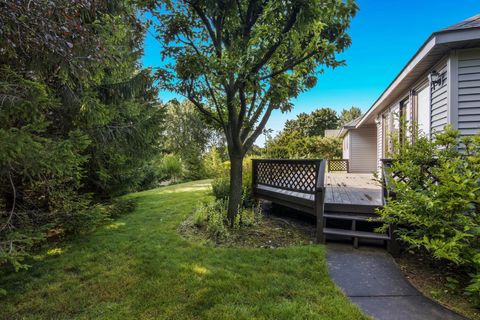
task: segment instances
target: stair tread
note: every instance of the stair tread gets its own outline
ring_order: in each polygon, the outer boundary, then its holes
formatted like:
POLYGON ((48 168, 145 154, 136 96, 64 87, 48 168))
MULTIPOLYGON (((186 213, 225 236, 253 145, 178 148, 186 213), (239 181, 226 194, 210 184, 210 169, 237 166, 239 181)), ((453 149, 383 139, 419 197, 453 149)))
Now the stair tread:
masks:
POLYGON ((370 215, 364 215, 352 213, 324 213, 323 217, 326 218, 338 219, 347 220, 368 221, 370 221, 381 222, 381 221, 378 216, 370 215))
POLYGON ((324 228, 323 231, 324 234, 335 235, 340 235, 354 237, 362 238, 375 239, 386 240, 390 240, 390 239, 389 235, 380 233, 361 231, 355 231, 346 229, 328 228, 324 228))

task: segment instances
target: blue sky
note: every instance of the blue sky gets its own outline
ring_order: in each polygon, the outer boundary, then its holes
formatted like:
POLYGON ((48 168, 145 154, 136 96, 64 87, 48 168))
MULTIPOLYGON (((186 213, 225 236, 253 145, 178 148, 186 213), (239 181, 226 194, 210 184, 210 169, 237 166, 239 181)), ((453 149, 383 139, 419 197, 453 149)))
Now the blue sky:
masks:
MULTIPOLYGON (((340 57, 346 60, 346 66, 332 70, 326 70, 319 78, 316 87, 302 94, 293 101, 295 107, 290 113, 273 112, 267 127, 277 132, 282 129, 285 121, 294 118, 299 112, 308 112, 321 107, 330 107, 338 111, 351 106, 357 106, 366 111, 395 77, 432 32, 451 25, 474 15, 480 13, 480 1, 475 0, 357 0, 360 10, 352 22, 349 33, 352 38, 352 44, 340 57)), ((143 66, 156 66, 160 64, 160 45, 149 33, 145 41, 145 54, 142 60, 143 66)), ((161 91, 160 100, 167 101, 177 96, 169 92, 161 91)), ((259 137, 257 144, 262 145, 264 137, 259 137)))

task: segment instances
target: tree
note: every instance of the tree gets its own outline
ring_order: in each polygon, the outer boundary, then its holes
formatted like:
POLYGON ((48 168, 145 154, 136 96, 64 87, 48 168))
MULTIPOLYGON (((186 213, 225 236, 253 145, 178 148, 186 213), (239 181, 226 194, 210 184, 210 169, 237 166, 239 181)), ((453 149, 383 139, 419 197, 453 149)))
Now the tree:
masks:
POLYGON ((174 184, 182 175, 182 172, 183 168, 181 159, 176 155, 172 154, 167 154, 162 158, 160 166, 160 170, 162 174, 163 175, 169 179, 171 179, 174 184))
POLYGON ((62 0, 14 1, 0 0, 0 108, 0 203, 0 265, 6 261, 18 268, 23 257, 28 254, 28 249, 46 237, 46 229, 51 228, 75 231, 94 220, 95 210, 91 210, 92 200, 111 197, 136 188, 143 177, 143 167, 159 149, 159 141, 163 111, 156 100, 157 91, 149 70, 142 70, 138 64, 145 28, 136 15, 138 9, 135 2, 124 0, 90 0, 74 1, 62 0))
POLYGON ((205 174, 205 168, 203 168, 202 157, 215 137, 216 132, 212 126, 206 125, 202 115, 198 111, 193 104, 188 101, 184 101, 180 103, 176 101, 172 101, 167 106, 167 111, 165 125, 165 147, 169 153, 173 153, 179 156, 185 166, 186 172, 186 178, 193 179, 203 178, 205 174))
POLYGON ((226 137, 229 157, 231 161, 228 218, 232 224, 241 204, 242 174, 242 160, 264 128, 273 110, 289 111, 292 107, 290 99, 315 85, 320 65, 335 68, 344 62, 337 60, 336 54, 348 47, 351 41, 347 33, 351 18, 356 13, 357 7, 354 1, 300 0, 277 1, 273 0, 227 0, 223 1, 203 0, 165 1, 160 2, 152 13, 157 23, 156 30, 163 47, 162 56, 168 59, 166 66, 158 72, 161 86, 184 96, 200 110, 208 120, 222 130, 226 137))
POLYGON ((341 139, 318 136, 305 136, 296 131, 288 132, 283 131, 272 139, 268 140, 264 149, 264 156, 268 158, 293 159, 308 159, 312 158, 329 159, 339 158, 341 155, 341 139))
POLYGON ((350 109, 346 109, 342 110, 339 120, 339 127, 341 127, 345 125, 347 123, 361 116, 362 114, 362 112, 360 108, 352 106, 350 109))
POLYGON ((336 111, 330 108, 321 108, 316 110, 315 110, 309 114, 305 113, 300 113, 295 120, 286 120, 284 131, 288 133, 289 132, 298 132, 300 135, 309 137, 314 136, 324 136, 325 130, 329 129, 333 129, 337 128, 339 119, 337 115, 336 111))

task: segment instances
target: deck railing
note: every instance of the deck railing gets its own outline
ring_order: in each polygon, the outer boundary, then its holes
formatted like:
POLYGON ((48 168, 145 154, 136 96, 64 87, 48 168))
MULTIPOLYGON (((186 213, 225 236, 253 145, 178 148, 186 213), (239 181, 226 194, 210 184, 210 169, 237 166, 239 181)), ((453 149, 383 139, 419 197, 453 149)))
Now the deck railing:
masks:
POLYGON ((333 172, 340 171, 349 172, 349 160, 347 159, 330 159, 332 160, 328 160, 328 172, 333 172))
MULTIPOLYGON (((259 185, 290 191, 310 194, 314 195, 314 202, 312 210, 316 217, 317 223, 317 241, 323 243, 325 240, 323 232, 323 220, 325 192, 324 182, 325 176, 325 160, 294 160, 272 159, 252 159, 252 190, 255 198, 260 195, 257 191, 259 185)), ((266 200, 271 200, 271 197, 277 197, 273 200, 281 200, 282 204, 296 208, 298 204, 295 200, 281 193, 276 193, 266 200)))
POLYGON ((322 160, 294 160, 272 159, 252 159, 253 173, 252 181, 254 189, 259 184, 287 190, 311 194, 315 193, 318 187, 323 187, 324 181, 324 172, 325 168, 322 160), (320 171, 321 167, 323 167, 323 171, 320 171))
MULTIPOLYGON (((381 159, 382 165, 382 201, 385 206, 388 201, 397 199, 396 191, 393 184, 393 180, 402 182, 408 184, 409 180, 408 176, 401 172, 395 171, 392 168, 395 160, 389 159, 381 159)), ((431 169, 435 166, 437 162, 433 159, 431 162, 425 165, 421 169, 421 171, 426 180, 432 181, 434 183, 438 183, 439 181, 437 177, 433 174, 431 169)), ((394 256, 399 253, 399 245, 395 238, 394 231, 396 227, 395 225, 389 225, 389 234, 391 239, 389 252, 394 256)))
MULTIPOLYGON (((382 183, 383 193, 382 191, 384 205, 388 199, 396 199, 396 193, 391 180, 392 179, 406 183, 408 183, 408 176, 407 176, 401 172, 392 171, 393 161, 395 160, 389 159, 381 159, 382 165, 382 183)), ((432 168, 438 163, 434 158, 431 162, 421 167, 421 171, 425 178, 425 179, 435 183, 439 182, 438 178, 432 173, 432 168)))

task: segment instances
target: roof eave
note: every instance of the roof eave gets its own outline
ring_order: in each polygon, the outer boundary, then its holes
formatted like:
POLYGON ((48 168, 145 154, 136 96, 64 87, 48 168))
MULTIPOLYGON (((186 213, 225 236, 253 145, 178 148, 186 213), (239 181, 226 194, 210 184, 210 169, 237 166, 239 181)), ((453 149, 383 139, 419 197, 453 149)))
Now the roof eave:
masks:
POLYGON ((398 85, 405 77, 409 73, 437 46, 444 44, 451 43, 474 40, 479 38, 480 26, 467 29, 451 30, 445 30, 436 32, 431 35, 417 51, 415 54, 380 96, 363 116, 357 124, 356 127, 357 128, 363 125, 373 116, 375 111, 379 108, 384 100, 393 93, 398 85))

